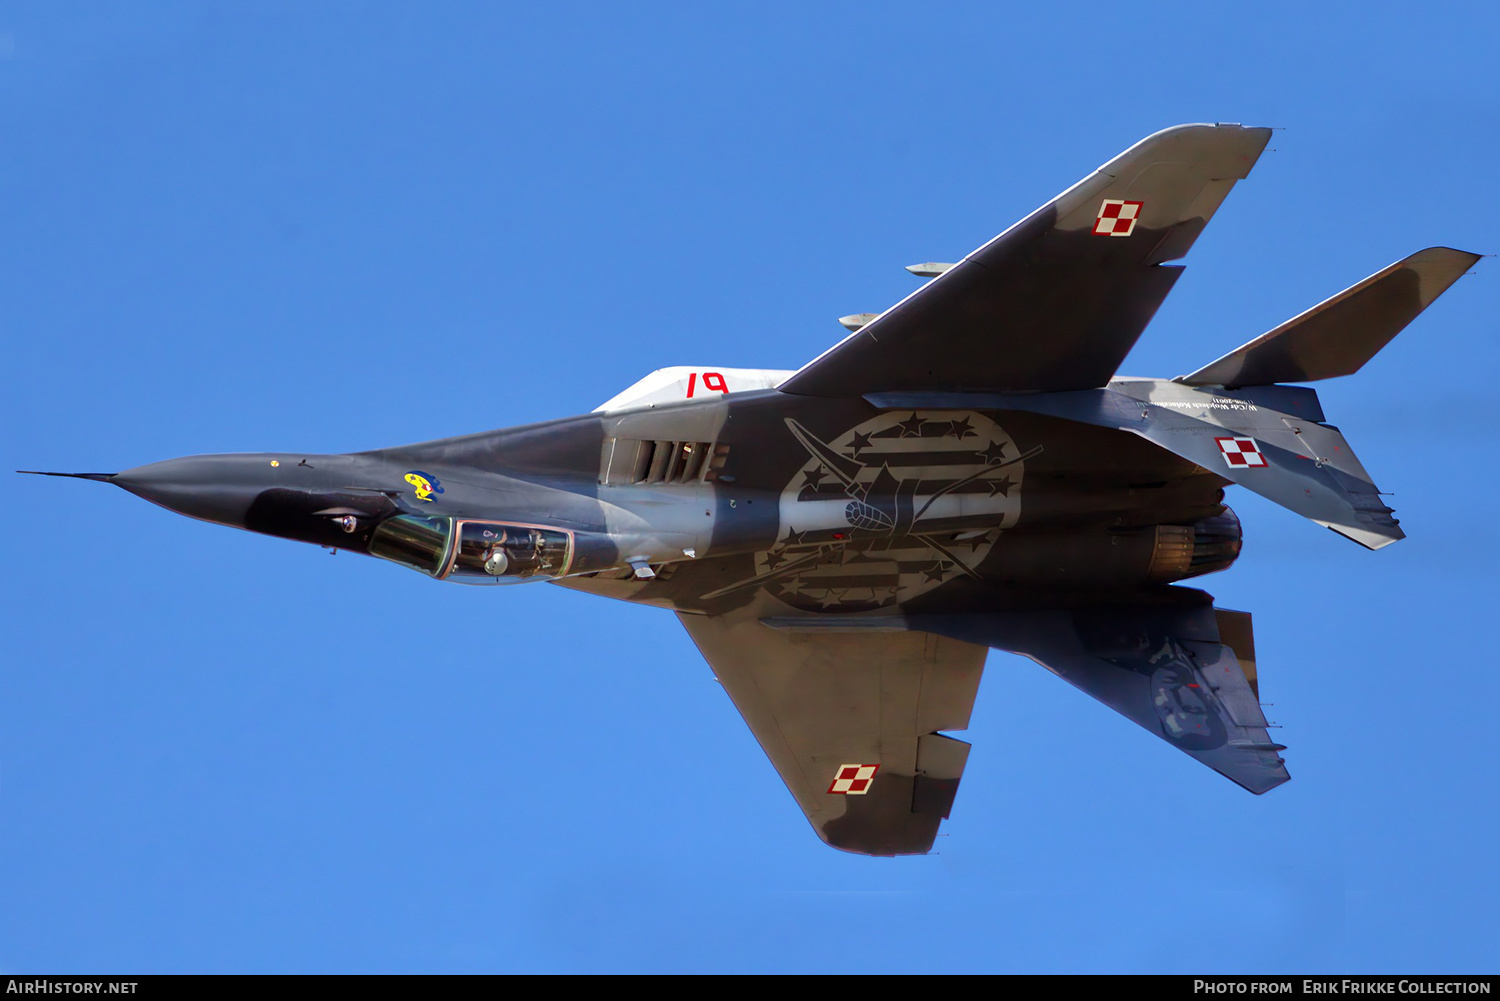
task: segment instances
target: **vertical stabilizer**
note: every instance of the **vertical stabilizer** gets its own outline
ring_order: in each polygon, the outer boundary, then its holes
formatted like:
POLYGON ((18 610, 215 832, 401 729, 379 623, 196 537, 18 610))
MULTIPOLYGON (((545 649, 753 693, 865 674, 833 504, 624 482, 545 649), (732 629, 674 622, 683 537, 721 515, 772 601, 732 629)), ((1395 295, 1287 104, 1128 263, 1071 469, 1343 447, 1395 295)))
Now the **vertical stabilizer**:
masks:
POLYGON ((1312 381, 1355 373, 1478 260, 1480 255, 1441 247, 1424 249, 1388 267, 1192 373, 1173 380, 1187 385, 1236 387, 1312 381))

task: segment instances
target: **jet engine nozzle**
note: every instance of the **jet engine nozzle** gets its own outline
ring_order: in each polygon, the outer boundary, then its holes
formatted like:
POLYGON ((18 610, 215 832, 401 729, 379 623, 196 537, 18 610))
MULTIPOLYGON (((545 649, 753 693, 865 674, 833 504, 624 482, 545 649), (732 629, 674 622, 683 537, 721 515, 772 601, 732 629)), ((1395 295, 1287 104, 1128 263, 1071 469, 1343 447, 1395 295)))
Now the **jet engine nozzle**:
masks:
POLYGON ((1220 514, 1201 519, 1189 525, 1157 525, 1155 543, 1148 572, 1148 579, 1155 582, 1168 582, 1225 570, 1237 559, 1242 547, 1242 531, 1239 519, 1230 508, 1224 507, 1220 514))

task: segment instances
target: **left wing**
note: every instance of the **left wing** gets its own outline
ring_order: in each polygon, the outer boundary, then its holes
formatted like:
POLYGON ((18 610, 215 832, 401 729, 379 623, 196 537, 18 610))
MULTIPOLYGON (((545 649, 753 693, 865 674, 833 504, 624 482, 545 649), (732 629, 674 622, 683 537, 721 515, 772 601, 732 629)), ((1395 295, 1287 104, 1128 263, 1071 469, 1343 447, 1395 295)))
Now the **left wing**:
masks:
POLYGON ((835 848, 871 855, 921 854, 931 849, 941 820, 948 817, 970 746, 937 731, 966 729, 987 651, 983 646, 899 627, 890 632, 851 621, 847 632, 833 616, 762 619, 769 609, 760 601, 722 615, 678 615, 820 837, 835 848))

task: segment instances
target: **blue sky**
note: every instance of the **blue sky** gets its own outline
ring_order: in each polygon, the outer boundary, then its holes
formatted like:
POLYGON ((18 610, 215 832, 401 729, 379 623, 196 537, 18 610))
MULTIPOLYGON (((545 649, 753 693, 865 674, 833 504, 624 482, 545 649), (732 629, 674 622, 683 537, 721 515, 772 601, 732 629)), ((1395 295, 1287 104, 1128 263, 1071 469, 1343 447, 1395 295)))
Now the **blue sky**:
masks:
MULTIPOLYGON (((0 971, 1493 972, 1496 967, 1495 659, 1497 263, 1486 259, 1357 376, 1321 385, 1324 404, 1395 505, 1410 539, 1374 554, 1237 489, 1229 493, 1247 534, 1239 564, 1203 582, 1223 606, 1255 612, 1263 697, 1273 703, 1293 782, 1254 798, 1023 660, 992 653, 968 737, 975 750, 938 855, 889 861, 848 856, 821 845, 672 615, 541 586, 490 591, 437 584, 389 565, 186 520, 102 485, 11 477, 0 761, 0 971)), ((958 258, 1146 134, 1181 121, 1233 121, 1284 128, 1187 258, 1187 272, 1124 368, 1128 374, 1169 376, 1190 370, 1404 255, 1431 244, 1500 252, 1493 177, 1500 154, 1499 15, 1487 4, 1161 5, 661 4, 155 4, 13 4, 0 9, 0 281, 7 380, 1 467, 107 471, 198 452, 369 449, 584 412, 663 364, 795 368, 840 338, 836 316, 887 307, 913 288, 904 264, 958 258)))

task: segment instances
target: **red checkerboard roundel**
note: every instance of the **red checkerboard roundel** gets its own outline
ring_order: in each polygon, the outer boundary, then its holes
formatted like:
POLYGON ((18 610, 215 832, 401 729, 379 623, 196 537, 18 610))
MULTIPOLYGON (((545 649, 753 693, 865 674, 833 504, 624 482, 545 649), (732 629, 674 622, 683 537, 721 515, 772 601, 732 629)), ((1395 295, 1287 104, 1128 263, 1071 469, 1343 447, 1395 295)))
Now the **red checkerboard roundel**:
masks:
POLYGON ((873 782, 873 778, 879 767, 879 764, 844 764, 839 767, 828 790, 829 794, 854 795, 866 795, 873 782))
POLYGON ((1269 466, 1267 461, 1254 439, 1246 437, 1221 437, 1215 439, 1229 468, 1252 468, 1269 466))
POLYGON ((1143 207, 1143 202, 1123 200, 1105 199, 1101 204, 1093 231, 1095 235, 1118 237, 1126 237, 1131 235, 1143 207))

